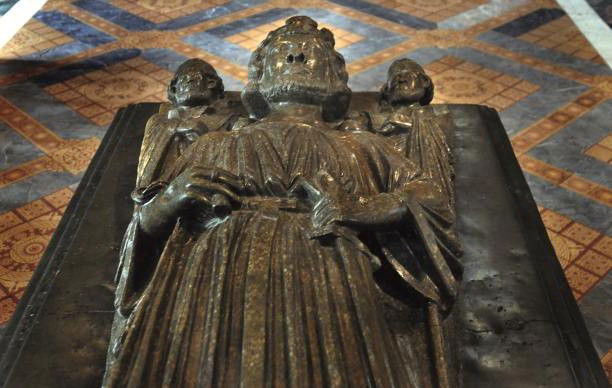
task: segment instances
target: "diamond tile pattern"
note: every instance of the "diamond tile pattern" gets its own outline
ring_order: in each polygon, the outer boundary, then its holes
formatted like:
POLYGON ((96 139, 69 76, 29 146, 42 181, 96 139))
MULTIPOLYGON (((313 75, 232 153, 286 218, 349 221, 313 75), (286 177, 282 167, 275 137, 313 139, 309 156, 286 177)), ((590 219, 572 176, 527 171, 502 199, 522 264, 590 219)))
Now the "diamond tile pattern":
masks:
POLYGON ((47 92, 80 114, 92 120, 95 124, 104 125, 110 123, 117 108, 127 104, 142 101, 165 101, 166 88, 173 74, 167 70, 138 57, 98 70, 75 77, 63 82, 51 85, 45 88, 47 92))
POLYGON ((73 39, 61 32, 56 30, 37 20, 31 19, 4 47, 0 48, 0 57, 3 59, 16 58, 48 49, 71 42, 73 39))
POLYGON ((396 11, 409 14, 415 16, 434 22, 438 22, 466 11, 483 4, 487 4, 487 0, 469 0, 465 1, 461 0, 387 0, 379 1, 369 0, 370 2, 387 7, 396 11))
POLYGON ((612 134, 605 137, 600 141, 587 149, 584 153, 596 159, 609 164, 612 164, 612 134))
MULTIPOLYGON (((583 311, 594 311, 596 295, 606 295, 612 263, 612 137, 609 125, 612 90, 612 73, 554 0, 515 1, 473 0, 307 0, 299 3, 282 0, 69 0, 51 0, 0 52, 0 125, 12 133, 5 138, 0 130, 0 154, 5 159, 0 178, 0 325, 10 318, 71 197, 75 186, 93 155, 117 108, 135 101, 164 101, 167 83, 176 67, 189 56, 206 59, 218 70, 228 90, 238 90, 244 85, 249 54, 269 32, 291 15, 308 14, 335 33, 337 48, 344 54, 354 90, 379 90, 389 65, 395 58, 410 57, 423 65, 436 84, 435 102, 485 104, 498 109, 541 211, 541 215, 569 284, 583 311), (4 139, 19 139, 32 149, 20 158, 5 150, 4 139)), ((596 331, 607 326, 608 333, 593 332, 605 369, 612 374, 612 344, 608 340, 612 317, 604 311, 595 317, 586 316, 587 326, 596 331)))
POLYGON ((125 10, 126 11, 156 23, 164 22, 192 14, 193 13, 209 9, 228 3, 230 1, 224 0, 128 0, 113 0, 112 4, 125 10))
POLYGON ((532 43, 583 59, 603 64, 603 60, 588 42, 586 39, 572 22, 568 16, 564 16, 560 18, 528 32, 520 36, 519 38, 532 43))
POLYGON ((433 80, 436 87, 436 91, 434 103, 448 103, 462 101, 466 103, 470 103, 487 105, 502 111, 517 102, 538 90, 539 86, 465 60, 450 56, 446 56, 426 66, 426 70, 433 80))

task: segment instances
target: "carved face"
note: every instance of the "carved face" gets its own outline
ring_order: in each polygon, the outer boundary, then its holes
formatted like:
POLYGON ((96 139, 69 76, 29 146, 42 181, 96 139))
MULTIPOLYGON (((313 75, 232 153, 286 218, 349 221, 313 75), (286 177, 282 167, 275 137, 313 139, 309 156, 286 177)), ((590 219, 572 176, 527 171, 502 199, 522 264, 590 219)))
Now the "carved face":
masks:
POLYGON ((411 61, 405 60, 395 62, 391 67, 389 71, 389 77, 384 92, 388 101, 393 104, 411 104, 419 101, 423 105, 429 104, 433 91, 433 87, 431 79, 426 75, 424 71, 419 65, 411 61))
POLYGON ((350 103, 351 92, 347 85, 348 77, 343 56, 334 50, 334 41, 333 34, 325 28, 318 30, 316 21, 304 16, 294 16, 286 21, 285 25, 269 33, 267 37, 254 52, 249 63, 249 82, 241 94, 243 103, 252 118, 260 119, 270 112, 273 105, 282 107, 284 103, 301 103, 321 106, 324 120, 331 121, 343 118, 350 103))
POLYGON ((325 97, 338 90, 344 90, 346 83, 341 80, 338 73, 338 60, 332 47, 321 39, 308 34, 279 35, 268 47, 263 58, 263 70, 260 81, 260 90, 268 102, 282 102, 289 101, 309 103, 321 103, 325 97))
POLYGON ((221 80, 217 75, 213 68, 206 62, 199 60, 189 60, 180 66, 168 89, 168 95, 171 102, 179 106, 193 106, 206 105, 221 97, 223 93, 223 85, 221 80))

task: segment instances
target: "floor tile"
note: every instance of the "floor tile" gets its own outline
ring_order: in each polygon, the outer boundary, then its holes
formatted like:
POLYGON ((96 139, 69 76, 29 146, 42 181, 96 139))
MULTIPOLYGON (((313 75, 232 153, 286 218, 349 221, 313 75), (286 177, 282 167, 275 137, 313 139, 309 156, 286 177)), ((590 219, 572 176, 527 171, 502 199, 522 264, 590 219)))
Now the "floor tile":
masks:
POLYGON ((612 374, 609 303, 612 248, 612 141, 608 117, 612 107, 612 73, 569 16, 552 0, 379 0, 309 0, 299 3, 277 0, 138 0, 50 0, 0 52, 0 325, 9 318, 83 174, 100 143, 117 108, 136 101, 165 101, 167 81, 182 62, 191 56, 206 60, 217 69, 227 90, 241 90, 247 80, 247 67, 252 51, 271 29, 281 26, 287 17, 302 14, 310 16, 335 33, 336 46, 347 62, 350 86, 356 91, 380 89, 392 60, 409 57, 422 64, 436 83, 435 102, 485 104, 498 110, 539 208, 552 243, 581 308, 603 362, 612 374))

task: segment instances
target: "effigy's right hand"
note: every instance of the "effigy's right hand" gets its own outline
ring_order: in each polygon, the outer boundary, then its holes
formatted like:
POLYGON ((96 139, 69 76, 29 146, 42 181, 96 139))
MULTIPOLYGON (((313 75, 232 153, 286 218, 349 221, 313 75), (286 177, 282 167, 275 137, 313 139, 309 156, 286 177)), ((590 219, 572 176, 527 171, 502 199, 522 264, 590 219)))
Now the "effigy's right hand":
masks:
POLYGON ((186 170, 174 179, 162 194, 160 205, 165 208, 163 212, 179 216, 194 213, 205 213, 212 212, 216 206, 219 206, 220 198, 225 198, 229 204, 235 204, 240 202, 240 197, 227 185, 221 183, 213 182, 210 178, 210 174, 209 169, 201 168, 191 168, 186 170))

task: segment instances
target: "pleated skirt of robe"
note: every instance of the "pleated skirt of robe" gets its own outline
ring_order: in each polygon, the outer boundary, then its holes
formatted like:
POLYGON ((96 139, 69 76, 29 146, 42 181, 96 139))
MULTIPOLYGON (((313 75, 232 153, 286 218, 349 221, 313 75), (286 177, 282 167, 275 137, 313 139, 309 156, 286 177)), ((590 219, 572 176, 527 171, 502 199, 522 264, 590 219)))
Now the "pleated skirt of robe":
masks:
POLYGON ((130 316, 122 343, 107 374, 105 386, 118 387, 411 387, 409 366, 402 358, 393 334, 389 332, 380 308, 369 259, 348 241, 338 238, 326 245, 308 237, 309 215, 274 211, 234 212, 227 220, 188 241, 179 227, 175 230, 141 299, 130 316), (182 245, 167 249, 179 240, 182 245))

